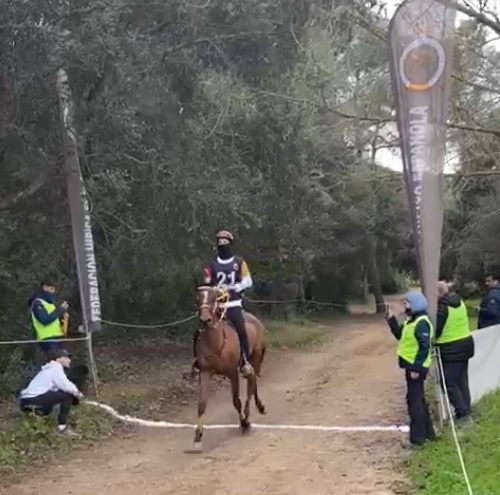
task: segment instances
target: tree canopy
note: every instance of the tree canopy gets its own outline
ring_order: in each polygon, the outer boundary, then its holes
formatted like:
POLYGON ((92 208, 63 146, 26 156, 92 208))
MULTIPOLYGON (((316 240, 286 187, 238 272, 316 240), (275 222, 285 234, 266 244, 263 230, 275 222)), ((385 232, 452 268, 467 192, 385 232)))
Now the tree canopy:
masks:
MULTIPOLYGON (((361 294, 367 279, 378 299, 404 275, 415 276, 415 260, 408 212, 401 175, 378 164, 379 150, 396 147, 397 140, 386 124, 394 118, 386 55, 387 13, 383 2, 374 0, 172 0, 168 2, 125 0, 34 0, 30 2, 1 2, 0 44, 0 334, 6 338, 28 332, 26 298, 43 275, 55 273, 65 296, 78 299, 54 81, 58 67, 67 70, 75 100, 82 169, 90 197, 104 313, 107 318, 123 321, 154 321, 191 310, 193 285, 213 247, 215 231, 226 227, 238 235, 237 251, 247 259, 257 281, 294 281, 315 298, 342 303, 361 294)), ((500 262, 495 240, 500 230, 499 187, 495 174, 500 159, 499 100, 500 52, 490 33, 500 33, 500 21, 483 0, 473 8, 459 4, 468 18, 458 28, 449 142, 456 159, 457 173, 448 180, 442 270, 464 281, 479 280, 487 264, 500 262)))

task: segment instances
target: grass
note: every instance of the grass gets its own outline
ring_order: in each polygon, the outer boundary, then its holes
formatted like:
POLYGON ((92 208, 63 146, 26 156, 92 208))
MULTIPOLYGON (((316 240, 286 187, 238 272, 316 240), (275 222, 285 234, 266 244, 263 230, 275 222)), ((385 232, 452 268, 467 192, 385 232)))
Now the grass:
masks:
POLYGON ((295 318, 287 322, 283 322, 269 321, 265 322, 266 334, 265 338, 268 346, 274 348, 299 348, 308 347, 322 343, 327 335, 327 326, 311 320, 307 318, 295 318))
MULTIPOLYGON (((474 493, 478 495, 497 495, 500 491, 500 423, 498 419, 500 415, 500 392, 495 392, 484 397, 475 408, 474 415, 476 423, 474 428, 464 431, 460 439, 466 465, 474 493)), ((415 489, 413 493, 417 495, 458 495, 467 493, 456 449, 451 436, 451 432, 447 432, 441 439, 434 443, 428 445, 413 454, 408 461, 407 468, 415 489)))
POLYGON ((114 421, 110 416, 103 413, 90 406, 83 405, 72 410, 71 423, 77 423, 77 430, 82 436, 82 440, 75 442, 55 435, 55 417, 40 418, 29 414, 23 414, 19 419, 8 424, 7 428, 0 430, 0 476, 13 472, 16 468, 39 461, 48 462, 60 456, 64 456, 75 446, 84 446, 110 436, 114 427, 114 421))

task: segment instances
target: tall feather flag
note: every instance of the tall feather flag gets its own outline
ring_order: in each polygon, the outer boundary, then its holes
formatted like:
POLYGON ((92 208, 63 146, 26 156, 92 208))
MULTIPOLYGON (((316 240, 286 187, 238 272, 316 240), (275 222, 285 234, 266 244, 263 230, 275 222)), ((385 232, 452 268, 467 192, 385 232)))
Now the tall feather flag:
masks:
POLYGON ((101 307, 97 273, 97 268, 91 222, 91 218, 88 198, 79 163, 78 146, 77 137, 73 122, 74 110, 71 92, 68 81, 68 76, 64 70, 60 69, 57 74, 56 85, 60 110, 60 117, 63 139, 63 151, 67 180, 68 201, 70 210, 74 248, 79 284, 79 289, 84 327, 86 331, 94 332, 101 329, 101 307))
POLYGON ((421 286, 428 300, 430 317, 435 324, 437 309, 437 285, 439 274, 443 219, 443 175, 445 159, 447 114, 451 87, 455 22, 455 10, 439 0, 405 0, 396 11, 389 25, 389 52, 391 76, 396 105, 397 119, 407 192, 413 220, 414 240, 416 245, 421 286))

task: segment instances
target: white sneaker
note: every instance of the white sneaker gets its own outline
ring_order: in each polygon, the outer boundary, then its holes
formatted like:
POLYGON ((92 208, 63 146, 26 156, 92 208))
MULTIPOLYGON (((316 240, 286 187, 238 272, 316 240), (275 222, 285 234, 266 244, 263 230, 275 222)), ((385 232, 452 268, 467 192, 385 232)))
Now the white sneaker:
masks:
POLYGON ((57 434, 64 437, 71 438, 80 438, 81 436, 77 433, 72 430, 68 427, 67 427, 63 429, 58 428, 57 430, 57 434))

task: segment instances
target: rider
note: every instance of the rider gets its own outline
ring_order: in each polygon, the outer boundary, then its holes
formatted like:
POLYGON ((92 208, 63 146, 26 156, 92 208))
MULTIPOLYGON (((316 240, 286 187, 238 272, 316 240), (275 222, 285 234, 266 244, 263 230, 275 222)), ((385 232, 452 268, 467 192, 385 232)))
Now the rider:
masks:
POLYGON ((233 325, 239 337, 241 357, 240 370, 244 376, 249 376, 253 374, 254 370, 248 360, 249 356, 249 346, 242 304, 242 292, 253 285, 252 278, 247 264, 245 260, 232 254, 231 247, 234 242, 234 237, 228 230, 222 230, 217 233, 217 251, 218 255, 205 267, 204 274, 204 283, 213 286, 218 286, 226 290, 229 295, 229 301, 223 304, 226 311, 225 316, 233 325))

